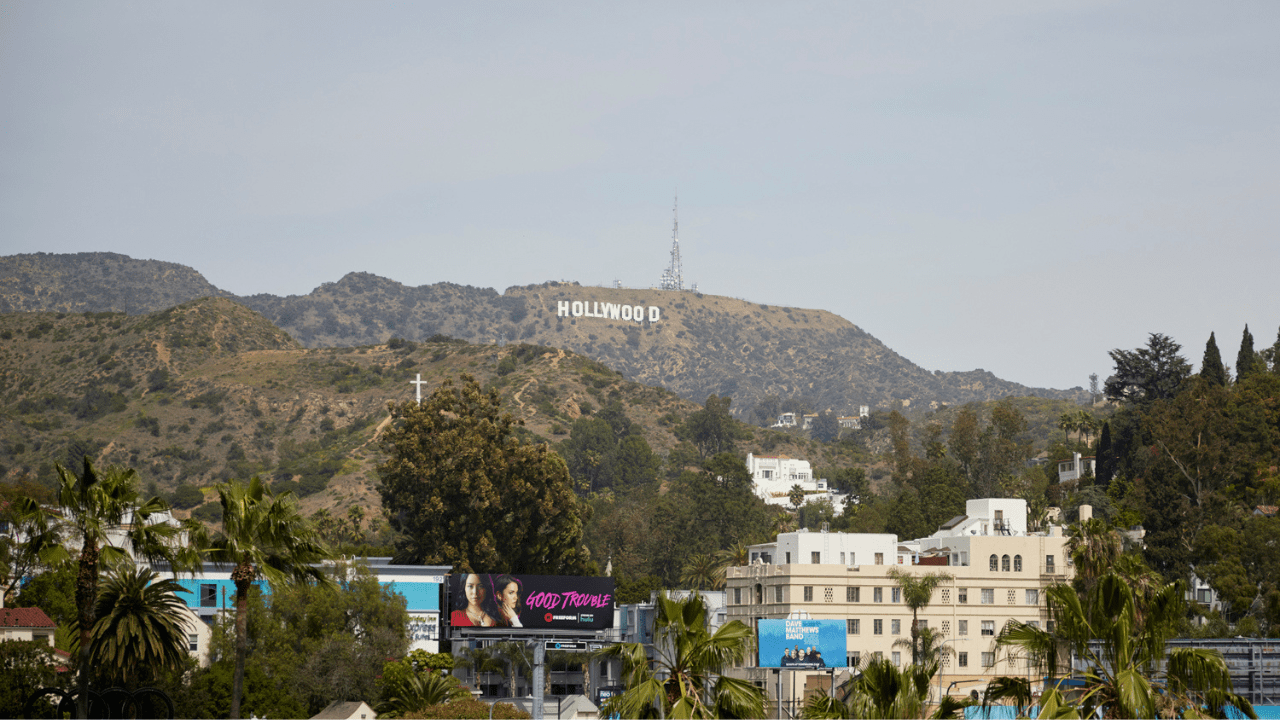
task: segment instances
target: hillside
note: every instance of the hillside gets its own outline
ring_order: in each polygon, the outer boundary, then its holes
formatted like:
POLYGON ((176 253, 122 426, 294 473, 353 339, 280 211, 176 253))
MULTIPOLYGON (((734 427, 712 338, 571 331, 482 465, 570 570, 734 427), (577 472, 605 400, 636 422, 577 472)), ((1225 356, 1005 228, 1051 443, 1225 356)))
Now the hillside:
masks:
POLYGON ((26 474, 52 481, 52 462, 73 463, 86 453, 101 463, 129 465, 164 492, 185 481, 203 489, 210 500, 215 481, 258 474, 299 492, 308 513, 321 508, 380 507, 373 467, 380 457, 375 439, 388 417, 387 402, 413 399, 412 379, 421 373, 427 394, 445 378, 468 372, 499 391, 508 410, 525 422, 524 430, 532 439, 563 440, 574 419, 617 399, 657 453, 665 453, 676 444, 670 425, 697 407, 664 390, 633 383, 589 358, 548 347, 514 344, 499 348, 449 340, 336 349, 306 349, 259 315, 227 299, 201 299, 141 317, 114 313, 13 313, 0 316, 0 477, 11 480, 26 474), (501 376, 498 364, 511 357, 501 376))
MULTIPOLYGON (((381 343, 393 337, 420 340, 442 334, 476 343, 524 342, 564 348, 598 360, 639 382, 661 386, 698 403, 712 393, 732 395, 735 415, 750 420, 752 407, 768 397, 805 399, 815 409, 853 415, 860 405, 917 411, 1014 395, 1085 401, 1086 391, 1031 388, 1000 379, 986 371, 930 372, 902 357, 856 325, 826 311, 767 306, 706 294, 586 287, 567 282, 508 288, 506 292, 447 283, 414 287, 366 273, 351 273, 304 296, 255 295, 238 299, 311 348, 381 343), (592 309, 605 303, 644 308, 644 321, 558 315, 559 302, 582 302, 592 309), (650 323, 650 308, 657 307, 659 318, 650 323)), ((0 296, 12 309, 78 311, 154 311, 166 306, 156 304, 139 309, 142 299, 158 302, 161 297, 186 299, 222 293, 189 268, 185 275, 166 262, 122 260, 123 256, 107 254, 39 255, 0 258, 0 296), (105 270, 97 275, 84 269, 96 263, 94 255, 102 255, 105 270), (149 292, 148 273, 155 273, 164 292, 149 292), (85 277, 75 288, 57 278, 85 277)))

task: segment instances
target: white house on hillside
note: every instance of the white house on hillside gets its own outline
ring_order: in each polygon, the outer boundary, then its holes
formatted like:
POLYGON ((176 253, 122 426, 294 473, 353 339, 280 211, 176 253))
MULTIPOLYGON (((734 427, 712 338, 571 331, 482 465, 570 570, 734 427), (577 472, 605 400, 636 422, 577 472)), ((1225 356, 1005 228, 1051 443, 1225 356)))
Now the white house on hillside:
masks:
POLYGON ((826 480, 814 478, 809 461, 782 456, 758 456, 747 454, 747 468, 753 478, 755 493, 769 505, 790 506, 790 493, 793 487, 798 486, 806 493, 805 504, 823 499, 829 499, 838 513, 843 511, 844 494, 832 492, 826 480))

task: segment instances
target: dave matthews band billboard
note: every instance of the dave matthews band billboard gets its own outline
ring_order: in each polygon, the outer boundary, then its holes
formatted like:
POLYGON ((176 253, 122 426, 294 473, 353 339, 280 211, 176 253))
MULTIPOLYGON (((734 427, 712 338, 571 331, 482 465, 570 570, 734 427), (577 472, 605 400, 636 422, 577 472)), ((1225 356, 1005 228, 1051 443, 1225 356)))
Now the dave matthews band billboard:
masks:
POLYGON ((761 619, 758 623, 758 667, 798 669, 816 669, 846 666, 846 620, 802 619, 761 619))
POLYGON ((515 628, 543 630, 599 630, 613 627, 614 581, 608 577, 585 577, 463 573, 449 576, 449 593, 450 625, 454 628, 508 630, 515 628))

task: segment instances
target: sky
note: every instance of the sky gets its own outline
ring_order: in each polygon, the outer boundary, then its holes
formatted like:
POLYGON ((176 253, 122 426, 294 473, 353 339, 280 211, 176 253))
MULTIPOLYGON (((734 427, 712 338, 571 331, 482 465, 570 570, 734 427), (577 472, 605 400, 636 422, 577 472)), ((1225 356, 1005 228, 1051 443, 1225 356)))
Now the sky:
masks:
POLYGON ((1280 323, 1280 201, 1280 3, 1270 2, 512 2, 0 2, 0 254, 105 251, 190 265, 218 287, 239 294, 305 294, 352 271, 370 272, 412 286, 449 282, 498 289, 555 280, 643 287, 656 285, 670 258, 673 200, 678 191, 683 277, 707 293, 837 313, 927 370, 983 370, 1033 387, 1071 388, 1112 372, 1109 349, 1141 347, 1153 331, 1172 336, 1197 367, 1210 331, 1232 364, 1246 323, 1259 349, 1275 342, 1280 323))

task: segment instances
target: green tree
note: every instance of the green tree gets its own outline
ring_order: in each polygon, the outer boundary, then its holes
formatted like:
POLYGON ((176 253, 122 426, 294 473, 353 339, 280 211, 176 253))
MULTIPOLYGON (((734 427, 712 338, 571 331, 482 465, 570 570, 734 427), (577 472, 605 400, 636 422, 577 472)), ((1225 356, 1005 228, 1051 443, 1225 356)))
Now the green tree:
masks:
POLYGON ((978 411, 972 402, 962 407, 957 414, 949 434, 948 443, 951 456, 959 462, 971 485, 976 482, 976 469, 978 464, 980 449, 979 437, 980 433, 978 411))
POLYGON ((1258 363, 1258 359, 1253 347, 1254 343, 1253 338, 1246 324, 1244 329, 1236 363, 1236 376, 1237 382, 1243 381, 1255 371, 1258 363))
POLYGON ((584 417, 575 421, 570 431, 570 438, 561 444, 561 452, 571 474, 587 492, 592 492, 612 485, 614 458, 618 442, 609 423, 598 417, 584 417))
POLYGON ((724 587, 725 579, 725 566, 717 561, 713 556, 705 553, 698 553, 690 555, 683 568, 680 578, 682 586, 695 590, 718 590, 724 587))
POLYGON ((902 589, 903 601, 912 611, 911 639, 912 645, 912 665, 919 665, 921 656, 920 630, 918 619, 918 613, 930 604, 934 590, 942 584, 953 579, 952 575, 941 571, 929 572, 918 575, 895 566, 888 571, 888 575, 902 589))
POLYGON ((281 588, 290 583, 325 580, 323 574, 314 564, 329 557, 329 551, 319 539, 315 531, 301 514, 291 493, 272 494, 257 476, 247 484, 235 481, 217 486, 222 508, 222 532, 215 538, 209 551, 210 560, 232 567, 231 578, 235 586, 235 667, 229 717, 238 720, 244 687, 244 672, 248 646, 248 606, 250 585, 261 576, 275 588, 281 588))
POLYGON ((583 518, 564 461, 544 444, 528 444, 515 437, 516 420, 502 410, 496 389, 485 393, 474 378, 463 374, 460 388, 448 379, 420 405, 410 402, 391 406, 394 425, 383 436, 382 445, 388 459, 378 467, 384 506, 392 509, 391 526, 404 534, 395 554, 398 562, 454 565, 457 569, 534 574, 582 574, 588 567, 582 542, 583 518))
POLYGON ((8 718, 24 717, 25 704, 31 693, 40 688, 59 686, 56 668, 61 662, 46 642, 34 641, 12 640, 0 642, 0 716, 8 718))
POLYGON ((736 441, 751 438, 751 431, 733 419, 729 411, 733 399, 728 396, 717 396, 713 394, 707 398, 703 409, 690 414, 682 425, 676 428, 676 434, 679 439, 691 442, 697 449, 701 458, 707 458, 720 453, 732 450, 736 441))
POLYGON ((655 481, 661 468, 662 458, 654 452, 642 435, 629 435, 621 440, 615 450, 613 479, 615 487, 625 490, 647 485, 655 481))
POLYGON ((794 511, 798 511, 805 501, 806 494, 803 488, 798 484, 794 484, 788 492, 788 499, 794 511))
POLYGON ((811 437, 824 443, 833 443, 838 439, 840 431, 840 426, 835 414, 828 410, 818 414, 811 427, 811 437))
POLYGON ((752 648, 752 630, 740 621, 732 620, 713 633, 709 632, 707 608, 701 596, 695 593, 680 601, 660 595, 655 622, 655 639, 652 661, 641 643, 620 643, 605 649, 601 654, 621 658, 625 691, 606 702, 601 714, 616 713, 628 718, 654 717, 691 718, 762 718, 765 710, 763 692, 749 682, 722 675, 726 669, 744 661, 752 648))
POLYGON ((1095 483, 1105 490, 1110 484, 1115 472, 1115 461, 1109 422, 1104 422, 1102 428, 1096 454, 1096 463, 1097 471, 1095 483))
POLYGON ((379 717, 398 718, 408 714, 417 714, 430 706, 470 697, 469 693, 455 677, 425 668, 415 668, 406 660, 386 662, 383 666, 381 699, 376 707, 379 717))
POLYGON ((77 671, 77 716, 88 717, 89 685, 93 670, 92 655, 92 632, 95 627, 100 564, 111 565, 128 557, 125 548, 113 546, 107 539, 110 532, 124 530, 126 547, 136 555, 148 559, 168 559, 176 568, 186 567, 194 559, 177 545, 180 529, 176 525, 152 521, 153 516, 168 508, 158 496, 143 501, 138 494, 136 473, 131 469, 110 467, 100 474, 85 456, 82 475, 78 476, 60 465, 54 465, 60 482, 56 494, 61 513, 55 516, 29 497, 19 501, 19 516, 33 528, 30 545, 44 562, 55 565, 72 561, 67 545, 79 544, 76 585, 77 671))
POLYGON ((1087 594, 1101 577, 1113 568, 1121 555, 1122 543, 1119 534, 1108 526, 1104 520, 1095 518, 1084 522, 1071 525, 1068 530, 1067 551, 1075 570, 1072 582, 1079 593, 1087 594))
POLYGON ((1105 391, 1109 399, 1129 401, 1144 406, 1152 401, 1173 398, 1180 390, 1190 371, 1189 363, 1179 353, 1182 347, 1170 337, 1157 333, 1151 333, 1146 347, 1130 350, 1113 349, 1109 354, 1115 364, 1115 373, 1104 382, 1105 391))
POLYGON ((1248 700, 1233 693, 1230 676, 1220 653, 1199 649, 1179 648, 1166 653, 1166 641, 1173 636, 1185 610, 1185 584, 1178 582, 1160 586, 1146 599, 1132 587, 1129 579, 1115 572, 1108 572, 1083 596, 1066 584, 1047 588, 1046 601, 1056 622, 1054 633, 1012 620, 996 641, 999 646, 1028 651, 1028 658, 1058 665, 1060 654, 1043 650, 1055 643, 1062 651, 1070 650, 1090 668, 1078 675, 1086 683, 1079 701, 1079 717, 1090 717, 1103 708, 1108 718, 1177 717, 1191 711, 1225 719, 1228 703, 1253 719, 1257 716, 1248 700), (1156 676, 1154 670, 1163 661, 1167 662, 1165 676, 1156 676))
POLYGON ((1207 341, 1199 375, 1205 381, 1224 388, 1227 384, 1227 376, 1213 332, 1207 341))
POLYGON ((190 592, 173 580, 161 579, 149 568, 122 562, 112 570, 100 588, 95 610, 96 622, 92 635, 91 656, 100 673, 114 685, 137 687, 140 682, 152 679, 167 669, 183 668, 187 657, 188 632, 192 629, 183 601, 176 594, 190 592))

